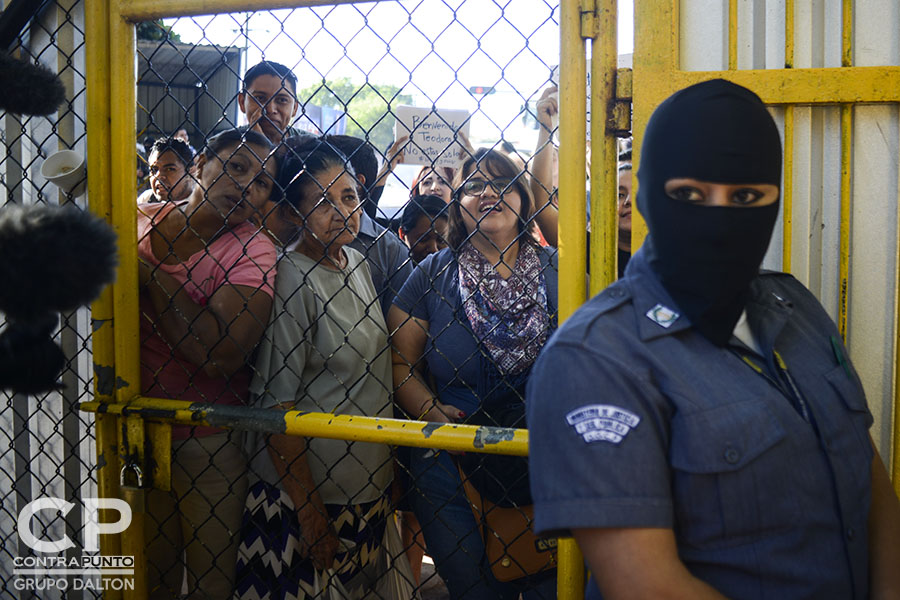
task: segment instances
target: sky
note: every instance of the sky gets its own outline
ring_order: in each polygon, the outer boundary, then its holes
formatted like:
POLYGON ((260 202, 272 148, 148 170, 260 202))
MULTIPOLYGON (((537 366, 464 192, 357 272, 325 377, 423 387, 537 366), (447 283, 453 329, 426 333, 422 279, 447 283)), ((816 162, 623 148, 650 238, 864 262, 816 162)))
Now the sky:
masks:
MULTIPOLYGON (((535 100, 549 83, 552 67, 559 63, 559 0, 393 0, 380 2, 166 20, 185 42, 247 47, 246 59, 249 66, 265 58, 289 65, 298 77, 302 88, 329 78, 348 77, 359 84, 366 82, 394 84, 413 96, 415 105, 466 110, 473 113, 472 140, 498 138, 501 133, 520 147, 533 147, 534 129, 527 127, 520 116, 523 103, 535 100), (473 86, 495 87, 495 93, 477 100, 467 89, 473 86)), ((619 53, 632 53, 633 43, 631 0, 619 0, 619 53)))

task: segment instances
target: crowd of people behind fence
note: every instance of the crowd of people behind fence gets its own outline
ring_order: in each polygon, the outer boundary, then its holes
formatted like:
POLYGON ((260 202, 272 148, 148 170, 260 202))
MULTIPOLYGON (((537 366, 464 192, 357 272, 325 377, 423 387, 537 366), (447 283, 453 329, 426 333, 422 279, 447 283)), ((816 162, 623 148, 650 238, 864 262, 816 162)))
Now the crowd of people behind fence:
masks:
MULTIPOLYGON (((149 188, 139 197, 142 395, 263 409, 518 427, 537 417, 545 437, 531 439, 541 467, 529 484, 527 460, 332 439, 174 425, 171 491, 153 490, 148 500, 148 586, 151 599, 415 598, 426 551, 453 599, 556 598, 555 544, 534 535, 533 514, 540 532, 575 532, 608 598, 615 598, 624 585, 602 561, 623 561, 642 540, 601 539, 622 552, 614 559, 594 546, 605 527, 661 528, 679 533, 690 524, 659 517, 708 492, 702 476, 739 469, 744 461, 739 424, 722 441, 729 469, 691 463, 690 450, 671 456, 669 473, 659 466, 655 476, 676 486, 674 499, 660 493, 658 512, 626 510, 627 485, 592 485, 591 459, 577 458, 581 474, 559 464, 571 456, 602 449, 606 475, 630 430, 656 431, 663 464, 669 437, 685 444, 681 414, 664 401, 646 411, 642 401, 669 393, 669 375, 644 355, 636 356, 633 385, 647 385, 631 406, 600 394, 610 364, 622 366, 608 381, 628 380, 627 350, 599 366, 588 352, 565 356, 560 348, 594 326, 567 331, 548 359, 541 352, 558 328, 557 161, 551 127, 559 110, 555 88, 548 88, 537 103, 539 134, 534 154, 526 160, 500 145, 473 149, 466 139, 458 168, 424 166, 413 181, 404 211, 394 220, 383 219, 377 207, 387 179, 403 158, 404 136, 383 152, 361 139, 339 135, 314 136, 291 128, 299 108, 296 76, 285 66, 267 60, 247 70, 238 101, 248 125, 216 134, 196 154, 185 134, 156 139, 148 149, 149 188), (505 510, 517 513, 522 524, 508 541, 493 524, 505 510), (511 545, 524 535, 544 560, 537 565, 511 545), (583 493, 584 505, 559 499, 568 484, 561 472, 583 493), (557 386, 568 408, 566 415, 553 408, 557 386), (609 512, 597 517, 591 501, 609 512)), ((653 290, 655 303, 637 325, 642 340, 697 324, 688 349, 710 356, 729 346, 733 329, 746 362, 774 351, 751 310, 719 314, 720 290, 696 273, 678 271, 681 282, 652 283, 663 252, 681 253, 687 266, 697 257, 682 247, 711 238, 698 224, 725 228, 721 210, 749 218, 778 193, 748 184, 778 182, 771 169, 762 176, 746 165, 773 160, 772 140, 757 156, 720 167, 741 189, 721 207, 705 208, 703 181, 721 182, 712 157, 696 172, 687 160, 683 171, 671 170, 657 203, 675 202, 690 213, 671 212, 651 223, 650 247, 625 270, 631 256, 631 146, 619 158, 617 265, 626 284, 601 295, 600 316, 627 301, 639 284, 653 290)), ((716 538, 687 540, 701 547, 691 556, 680 539, 641 546, 649 553, 678 547, 686 564, 710 585, 741 597, 769 597, 729 583, 727 570, 695 570, 687 557, 716 562, 701 551, 730 544, 728 523, 716 538)), ((724 253, 722 273, 745 273, 735 285, 743 307, 763 255, 731 256, 712 242, 701 251, 724 253)), ((891 528, 900 528, 900 510, 888 499, 879 470, 852 490, 861 499, 871 492, 891 528)), ((758 371, 779 392, 805 408, 802 376, 764 365, 758 371)), ((858 471, 870 459, 864 398, 856 406, 862 447, 841 446, 858 471)), ((695 137, 698 158, 708 138, 762 135, 755 131, 717 132, 699 127, 678 134, 695 137)), ((829 344, 849 379, 835 387, 859 385, 838 338, 829 344)), ((747 577, 776 597, 786 597, 766 582, 767 567, 754 562, 747 577)), ((824 428, 834 441, 841 431, 813 406, 814 440, 824 428)), ((841 505, 864 540, 867 510, 841 505)), ((752 101, 739 93, 738 110, 750 110, 768 128, 752 101)), ((846 486, 843 467, 830 471, 836 490, 846 486)), ((757 244, 766 247, 771 230, 760 224, 757 244)), ((845 575, 838 560, 825 580, 845 575)), ((641 471, 640 451, 628 472, 641 471)), ((752 523, 742 536, 762 535, 752 523)), ((604 344, 602 335, 592 333, 590 344, 604 344)), ((618 342, 630 339, 626 321, 618 342)), ((802 561, 814 556, 800 543, 802 561)), ((673 345, 671 360, 687 350, 673 345)), ((854 579, 858 598, 867 587, 854 579)))

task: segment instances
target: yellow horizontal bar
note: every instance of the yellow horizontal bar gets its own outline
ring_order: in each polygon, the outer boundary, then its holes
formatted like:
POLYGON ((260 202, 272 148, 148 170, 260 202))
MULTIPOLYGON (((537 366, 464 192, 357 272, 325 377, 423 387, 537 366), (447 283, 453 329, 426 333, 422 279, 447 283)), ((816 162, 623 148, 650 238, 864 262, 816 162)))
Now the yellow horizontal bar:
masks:
POLYGON ((196 403, 186 401, 140 397, 126 403, 103 403, 95 401, 80 403, 81 411, 142 417, 149 419, 191 425, 203 425, 289 434, 299 436, 381 443, 459 451, 522 456, 528 456, 528 431, 524 429, 513 429, 460 424, 444 425, 429 422, 398 419, 263 409, 196 403))
POLYGON ((764 69, 725 71, 674 71, 642 70, 636 60, 634 70, 639 74, 634 78, 645 84, 635 91, 636 97, 643 92, 651 91, 653 97, 664 99, 676 91, 693 84, 716 78, 723 78, 753 90, 768 105, 866 103, 900 102, 900 66, 822 68, 818 69, 764 69))
POLYGON ((145 21, 171 17, 220 14, 235 12, 258 11, 329 5, 359 3, 365 0, 119 0, 119 12, 126 19, 133 22, 145 21))

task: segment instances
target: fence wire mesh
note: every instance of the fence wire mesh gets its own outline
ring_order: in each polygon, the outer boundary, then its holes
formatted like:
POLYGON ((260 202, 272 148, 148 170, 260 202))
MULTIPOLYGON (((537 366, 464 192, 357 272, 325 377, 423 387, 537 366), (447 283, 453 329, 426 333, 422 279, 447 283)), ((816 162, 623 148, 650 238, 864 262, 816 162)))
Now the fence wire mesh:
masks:
MULTIPOLYGON (((136 125, 142 396, 251 407, 522 427, 522 395, 530 364, 556 323, 556 207, 552 204, 555 100, 550 88, 559 76, 559 4, 542 0, 362 3, 137 23, 138 104, 136 125)), ((146 565, 150 598, 454 597, 549 598, 556 595, 552 542, 526 536, 531 518, 518 460, 366 443, 175 425, 172 432, 172 482, 145 480, 146 565), (500 581, 525 561, 511 543, 535 547, 544 564, 537 574, 500 581), (460 469, 483 490, 480 498, 464 488, 460 469), (491 516, 504 513, 510 532, 501 531, 491 516), (437 567, 420 571, 423 551, 437 567)), ((62 318, 58 338, 69 359, 61 392, 34 398, 5 395, 3 465, 3 585, 15 598, 100 597, 96 590, 53 590, 14 590, 13 558, 35 553, 14 543, 17 512, 34 497, 53 496, 69 499, 96 496, 93 421, 76 407, 92 395, 89 313, 82 310, 62 318)), ((49 119, 3 116, 3 174, 8 203, 63 202, 37 171, 43 158, 59 147, 85 152, 83 1, 48 3, 19 39, 19 51, 60 71, 69 92, 69 104, 49 119)), ((48 537, 77 536, 83 525, 76 510, 50 519, 46 511, 34 520, 48 537)))

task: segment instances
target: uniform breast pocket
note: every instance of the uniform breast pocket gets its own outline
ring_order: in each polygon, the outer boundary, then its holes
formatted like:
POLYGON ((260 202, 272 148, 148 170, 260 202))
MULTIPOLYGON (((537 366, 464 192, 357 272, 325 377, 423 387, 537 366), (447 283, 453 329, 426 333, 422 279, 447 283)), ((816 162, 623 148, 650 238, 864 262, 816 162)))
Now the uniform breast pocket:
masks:
POLYGON ((788 444, 785 428, 763 397, 729 404, 688 414, 679 414, 673 419, 670 454, 673 471, 673 495, 675 506, 676 532, 681 543, 700 548, 711 548, 739 545, 759 536, 789 528, 799 514, 794 500, 784 495, 790 477, 788 444))

